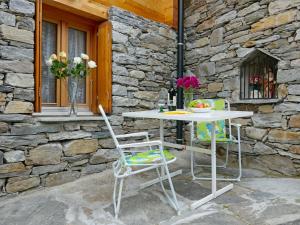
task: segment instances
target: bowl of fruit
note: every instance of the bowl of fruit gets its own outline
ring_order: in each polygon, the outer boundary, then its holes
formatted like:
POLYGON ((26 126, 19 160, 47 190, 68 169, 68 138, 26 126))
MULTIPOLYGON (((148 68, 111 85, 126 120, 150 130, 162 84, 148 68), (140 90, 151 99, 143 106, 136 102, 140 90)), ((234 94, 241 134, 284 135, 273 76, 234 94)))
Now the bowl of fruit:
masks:
POLYGON ((205 103, 198 100, 199 101, 195 100, 191 102, 190 101, 189 107, 192 112, 197 113, 203 113, 211 111, 212 108, 209 103, 205 103))

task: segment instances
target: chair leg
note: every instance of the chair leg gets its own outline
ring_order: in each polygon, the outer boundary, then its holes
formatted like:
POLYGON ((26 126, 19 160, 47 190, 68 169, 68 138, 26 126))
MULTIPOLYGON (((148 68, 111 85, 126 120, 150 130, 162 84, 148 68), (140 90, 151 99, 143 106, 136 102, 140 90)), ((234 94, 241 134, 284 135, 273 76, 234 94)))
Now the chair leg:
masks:
POLYGON ((237 181, 241 181, 240 180, 242 176, 242 164, 241 149, 240 134, 240 130, 239 128, 237 129, 238 135, 238 158, 239 172, 239 176, 237 177, 237 181))
MULTIPOLYGON (((217 178, 217 180, 222 181, 240 181, 242 176, 242 163, 241 152, 240 135, 240 131, 238 128, 238 142, 237 140, 238 146, 238 162, 239 172, 237 177, 235 178, 217 178)), ((210 165, 196 165, 194 161, 194 155, 192 151, 191 153, 191 172, 193 180, 197 180, 195 179, 202 180, 211 180, 211 178, 207 177, 199 177, 195 176, 194 171, 194 166, 205 167, 210 167, 210 165)), ((222 167, 226 168, 228 162, 229 146, 230 143, 227 143, 226 158, 224 164, 221 166, 216 166, 218 167, 222 167)))
POLYGON ((162 173, 161 175, 163 168, 161 168, 161 172, 160 174, 159 168, 156 168, 157 173, 161 187, 164 193, 166 192, 165 188, 163 184, 162 173))
POLYGON ((164 166, 161 166, 161 176, 164 176, 165 175, 164 166))
MULTIPOLYGON (((223 164, 222 165, 218 165, 215 167, 220 168, 226 168, 228 163, 229 147, 230 143, 227 143, 226 152, 225 160, 223 164)), ((211 167, 211 165, 209 164, 196 164, 194 160, 193 162, 194 166, 203 167, 211 167)), ((191 157, 194 158, 194 154, 195 154, 192 150, 191 153, 192 154, 191 157)))
POLYGON ((121 198, 123 186, 123 179, 125 178, 121 178, 120 181, 119 186, 119 190, 117 190, 118 182, 118 178, 115 178, 115 182, 114 186, 113 197, 114 208, 115 216, 116 220, 118 218, 119 210, 120 210, 121 198), (118 195, 117 193, 118 191, 118 195))
POLYGON ((229 152, 229 147, 231 143, 228 142, 227 145, 226 152, 226 156, 224 166, 225 169, 227 167, 229 152))
POLYGON ((173 197, 173 199, 170 197, 165 188, 163 182, 163 180, 160 173, 158 168, 156 168, 157 173, 161 187, 164 193, 171 205, 177 212, 179 215, 179 210, 178 203, 175 190, 172 182, 171 177, 168 169, 166 165, 165 168, 169 183, 173 197))
POLYGON ((191 171, 192 179, 195 180, 196 178, 194 172, 194 162, 195 164, 194 159, 194 153, 195 152, 191 151, 191 171))
POLYGON ((179 209, 178 203, 175 190, 173 184, 169 171, 167 164, 165 164, 165 171, 167 175, 169 183, 173 197, 176 211, 177 211, 178 213, 179 209))
POLYGON ((115 178, 114 186, 113 193, 113 199, 114 209, 115 217, 117 218, 116 210, 117 206, 116 199, 116 192, 118 180, 118 178, 115 178))

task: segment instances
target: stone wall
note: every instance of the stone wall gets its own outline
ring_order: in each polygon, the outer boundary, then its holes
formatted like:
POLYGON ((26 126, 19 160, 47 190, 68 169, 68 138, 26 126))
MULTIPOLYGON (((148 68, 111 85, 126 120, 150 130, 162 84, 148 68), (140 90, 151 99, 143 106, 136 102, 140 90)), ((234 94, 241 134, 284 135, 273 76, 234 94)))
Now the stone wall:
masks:
POLYGON ((120 10, 117 8, 110 9, 110 16, 113 28, 113 113, 116 121, 113 125, 118 125, 122 124, 129 129, 143 129, 146 125, 149 130, 156 128, 158 124, 149 123, 145 120, 132 123, 129 122, 130 120, 124 122, 119 116, 122 112, 145 109, 153 109, 160 96, 166 96, 170 78, 176 76, 176 32, 165 25, 160 24, 138 17, 134 16, 130 13, 120 10))
POLYGON ((185 14, 186 42, 186 67, 199 75, 204 86, 201 91, 201 97, 212 98, 220 97, 229 99, 233 105, 234 109, 255 111, 255 115, 251 118, 236 120, 243 125, 242 133, 243 139, 242 147, 245 158, 244 163, 246 167, 260 168, 276 174, 293 175, 300 175, 300 117, 299 110, 300 94, 299 90, 300 84, 300 1, 295 0, 192 0, 187 2, 185 14), (239 67, 241 62, 247 54, 258 48, 260 48, 281 59, 277 76, 278 92, 278 99, 263 101, 240 101, 239 96, 240 91, 239 82, 240 71, 239 67))
MULTIPOLYGON (((35 23, 33 18, 35 11, 34 3, 32 2, 19 0, 12 0, 10 1, 1 1, 0 8, 0 77, 0 112, 9 113, 13 112, 20 113, 32 113, 33 109, 34 93, 34 77, 33 79, 34 66, 33 62, 34 56, 34 35, 35 23)), ((0 124, 0 129, 5 132, 7 128, 6 124, 0 124)))
MULTIPOLYGON (((75 119, 66 121, 65 118, 54 117, 50 120, 32 115, 34 98, 34 64, 33 60, 34 44, 34 1, 17 0, 0 1, 0 139, 0 196, 40 187, 57 185, 74 180, 84 175, 102 171, 111 165, 112 161, 117 157, 112 140, 103 121, 97 116, 89 121, 75 119)), ((124 120, 120 116, 123 111, 153 109, 160 93, 166 93, 165 87, 171 74, 175 69, 175 59, 176 33, 165 25, 149 21, 113 7, 110 11, 110 16, 113 26, 113 112, 110 118, 116 133, 126 133, 130 131, 149 130, 152 136, 157 134, 158 123, 147 120, 124 120)))

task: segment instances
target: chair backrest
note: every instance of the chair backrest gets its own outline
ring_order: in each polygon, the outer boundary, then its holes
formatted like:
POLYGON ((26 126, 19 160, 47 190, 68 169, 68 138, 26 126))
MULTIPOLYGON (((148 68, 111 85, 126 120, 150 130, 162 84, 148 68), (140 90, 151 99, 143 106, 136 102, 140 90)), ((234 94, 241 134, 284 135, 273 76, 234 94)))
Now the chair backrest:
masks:
POLYGON ((125 155, 123 151, 119 146, 119 143, 115 134, 111 126, 104 110, 101 104, 99 105, 99 109, 104 120, 108 128, 115 145, 120 155, 123 162, 127 161, 126 160, 125 155))
MULTIPOLYGON (((204 103, 209 104, 213 111, 214 110, 225 110, 230 111, 230 104, 227 100, 221 99, 197 99, 199 100, 195 100, 199 103, 204 103)), ((201 122, 197 123, 197 129, 196 134, 197 132, 197 138, 201 140, 211 140, 211 132, 212 128, 211 123, 205 122, 201 122)), ((216 135, 216 139, 219 140, 226 139, 226 133, 225 120, 221 120, 216 122, 216 129, 215 127, 216 135)), ((231 122, 229 119, 228 123, 229 127, 229 136, 231 139, 231 122)))
POLYGON ((102 106, 103 105, 99 105, 99 109, 104 120, 108 128, 110 133, 115 145, 116 145, 117 149, 119 145, 119 143, 113 130, 111 126, 104 110, 102 106))

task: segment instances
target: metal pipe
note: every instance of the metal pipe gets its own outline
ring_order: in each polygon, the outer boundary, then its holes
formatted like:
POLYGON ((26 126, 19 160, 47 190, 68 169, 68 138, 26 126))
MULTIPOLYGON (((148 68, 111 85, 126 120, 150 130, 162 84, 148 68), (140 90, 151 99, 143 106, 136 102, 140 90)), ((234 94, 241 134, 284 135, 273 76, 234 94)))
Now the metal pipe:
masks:
MULTIPOLYGON (((184 0, 178 0, 178 29, 177 58, 177 78, 179 78, 183 77, 184 67, 184 0)), ((176 134, 176 141, 179 145, 183 143, 183 122, 181 121, 177 121, 176 134)), ((182 109, 183 107, 183 89, 178 87, 177 92, 177 108, 182 109)))

